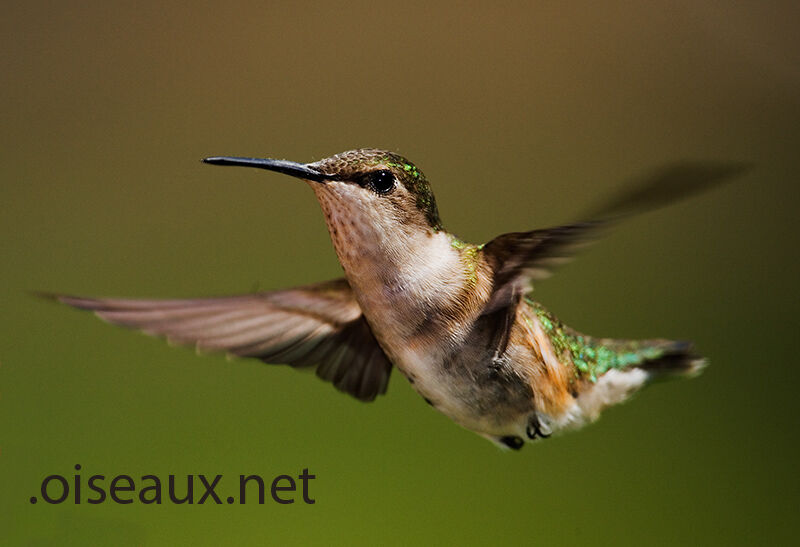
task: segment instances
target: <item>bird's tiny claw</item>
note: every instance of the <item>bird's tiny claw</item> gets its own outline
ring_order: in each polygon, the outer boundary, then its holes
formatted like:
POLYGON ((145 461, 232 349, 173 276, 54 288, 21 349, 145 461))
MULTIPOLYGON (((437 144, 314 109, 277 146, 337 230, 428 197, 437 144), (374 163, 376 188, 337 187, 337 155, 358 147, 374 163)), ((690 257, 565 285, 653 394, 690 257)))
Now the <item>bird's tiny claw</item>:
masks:
POLYGON ((543 439, 551 437, 551 433, 544 433, 542 430, 542 426, 539 420, 538 415, 534 414, 530 419, 528 424, 526 428, 526 433, 529 439, 543 438, 543 439))
POLYGON ((515 450, 519 450, 523 447, 524 443, 523 439, 517 436, 504 436, 499 439, 500 442, 509 448, 515 450))

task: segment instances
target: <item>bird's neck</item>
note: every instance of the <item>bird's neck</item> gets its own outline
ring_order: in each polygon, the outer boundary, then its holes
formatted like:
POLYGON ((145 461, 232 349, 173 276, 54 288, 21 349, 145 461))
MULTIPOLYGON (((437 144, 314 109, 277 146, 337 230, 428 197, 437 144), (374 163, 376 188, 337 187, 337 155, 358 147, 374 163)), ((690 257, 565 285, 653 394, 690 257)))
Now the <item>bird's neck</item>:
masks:
POLYGON ((377 237, 359 242, 350 240, 336 245, 339 259, 346 274, 367 317, 373 322, 386 321, 406 326, 411 329, 413 324, 425 318, 429 319, 455 303, 468 284, 468 280, 460 251, 451 246, 448 234, 439 232, 427 234, 415 234, 404 237, 402 241, 381 240, 377 237))
POLYGON ((335 250, 349 282, 368 322, 384 349, 392 353, 390 346, 423 344, 424 340, 439 340, 463 337, 468 326, 488 298, 490 282, 482 272, 482 264, 477 247, 465 244, 445 231, 410 229, 403 233, 384 233, 376 224, 334 214, 326 214, 326 219, 335 250))

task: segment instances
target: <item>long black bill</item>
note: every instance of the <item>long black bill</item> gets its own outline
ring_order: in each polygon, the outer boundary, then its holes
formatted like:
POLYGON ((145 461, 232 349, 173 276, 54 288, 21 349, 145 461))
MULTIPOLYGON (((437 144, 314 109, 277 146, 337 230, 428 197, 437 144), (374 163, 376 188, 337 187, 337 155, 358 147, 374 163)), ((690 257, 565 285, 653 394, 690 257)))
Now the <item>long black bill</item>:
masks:
POLYGON ((308 180, 319 182, 323 182, 327 180, 331 180, 333 176, 323 173, 304 164, 283 160, 239 157, 228 157, 223 156, 204 158, 202 161, 209 164, 227 166, 238 166, 259 168, 277 172, 308 180))

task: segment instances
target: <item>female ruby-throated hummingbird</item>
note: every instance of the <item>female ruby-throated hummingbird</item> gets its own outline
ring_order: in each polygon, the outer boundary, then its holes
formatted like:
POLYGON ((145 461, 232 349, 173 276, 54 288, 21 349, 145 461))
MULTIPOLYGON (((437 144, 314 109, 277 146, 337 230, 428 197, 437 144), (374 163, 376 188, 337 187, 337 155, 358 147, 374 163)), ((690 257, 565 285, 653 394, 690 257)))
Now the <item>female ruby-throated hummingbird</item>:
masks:
POLYGON ((366 402, 385 392, 392 368, 396 367, 427 402, 459 424, 506 448, 519 449, 524 443, 595 420, 605 407, 621 402, 654 378, 695 375, 705 364, 688 343, 659 339, 636 341, 588 337, 568 327, 529 296, 533 282, 542 279, 580 245, 626 215, 650 209, 727 179, 741 171, 741 165, 688 163, 666 166, 588 217, 592 220, 552 228, 500 235, 484 245, 467 244, 442 228, 432 190, 422 172, 402 156, 382 150, 361 148, 305 165, 283 160, 224 157, 206 158, 205 163, 263 168, 303 179, 311 186, 320 202, 345 278, 302 287, 228 297, 179 300, 96 299, 62 295, 50 296, 74 307, 92 311, 109 322, 167 337, 170 341, 296 367, 316 367, 316 374, 342 391, 366 402))

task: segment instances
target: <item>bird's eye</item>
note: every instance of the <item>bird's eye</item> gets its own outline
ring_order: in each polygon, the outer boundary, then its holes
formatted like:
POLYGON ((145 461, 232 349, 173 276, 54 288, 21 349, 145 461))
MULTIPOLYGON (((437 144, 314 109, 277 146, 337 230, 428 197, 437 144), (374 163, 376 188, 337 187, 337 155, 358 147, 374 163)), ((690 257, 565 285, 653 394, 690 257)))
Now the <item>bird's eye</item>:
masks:
POLYGON ((394 189, 396 182, 395 178, 391 171, 387 170, 379 170, 371 172, 366 175, 364 180, 367 187, 379 194, 386 194, 394 189))

